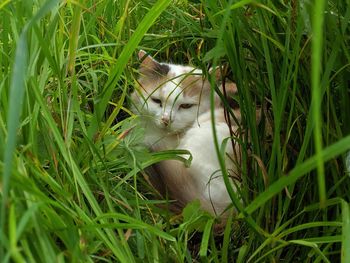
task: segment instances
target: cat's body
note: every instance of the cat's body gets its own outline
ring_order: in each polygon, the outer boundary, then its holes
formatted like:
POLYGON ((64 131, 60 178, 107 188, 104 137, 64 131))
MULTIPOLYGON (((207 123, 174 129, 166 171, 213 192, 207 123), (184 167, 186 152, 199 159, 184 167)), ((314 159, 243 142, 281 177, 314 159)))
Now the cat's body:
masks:
MULTIPOLYGON (((214 144, 209 95, 210 91, 210 83, 203 76, 200 70, 186 66, 159 63, 142 51, 138 54, 140 59, 144 58, 140 67, 141 78, 139 78, 140 90, 133 92, 132 97, 136 112, 141 115, 142 125, 145 129, 145 144, 153 151, 176 149, 184 149, 191 152, 193 159, 190 167, 186 167, 182 162, 175 160, 163 161, 156 165, 156 177, 158 188, 164 184, 171 198, 177 200, 178 207, 183 208, 187 203, 197 199, 200 200, 202 208, 214 214, 220 215, 231 202, 224 183, 214 144)), ((226 138, 230 137, 230 131, 224 116, 224 109, 220 104, 220 100, 216 97, 215 106, 215 126, 219 144, 226 138)), ((226 157, 226 168, 233 175, 237 172, 235 153, 231 143, 227 143, 226 152, 230 158, 226 157)), ((238 127, 233 121, 232 127, 235 131, 238 127)), ((241 114, 236 110, 237 115, 241 114)))

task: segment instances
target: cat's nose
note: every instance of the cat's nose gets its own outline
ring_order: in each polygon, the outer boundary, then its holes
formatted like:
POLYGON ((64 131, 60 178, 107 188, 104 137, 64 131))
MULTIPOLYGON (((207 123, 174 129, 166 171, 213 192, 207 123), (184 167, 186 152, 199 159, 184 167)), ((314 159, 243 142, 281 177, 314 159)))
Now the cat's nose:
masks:
POLYGON ((167 127, 170 123, 170 119, 169 116, 162 116, 161 120, 163 124, 163 125, 167 127))
POLYGON ((171 115, 165 112, 162 116, 161 119, 162 124, 166 127, 169 126, 169 125, 171 121, 170 116, 171 115))

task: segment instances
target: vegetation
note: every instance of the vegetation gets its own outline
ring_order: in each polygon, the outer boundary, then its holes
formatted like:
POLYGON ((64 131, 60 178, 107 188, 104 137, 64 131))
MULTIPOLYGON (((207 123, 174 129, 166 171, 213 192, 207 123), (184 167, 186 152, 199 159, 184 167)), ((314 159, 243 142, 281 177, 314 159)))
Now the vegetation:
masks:
POLYGON ((0 2, 0 198, 1 204, 0 227, 0 258, 2 262, 142 262, 350 262, 350 214, 349 210, 350 168, 350 3, 344 0, 292 1, 207 0, 191 1, 80 0, 75 1, 43 0, 5 0, 0 2), (230 217, 223 234, 217 237, 213 232, 214 218, 200 211, 196 202, 186 208, 181 216, 176 216, 160 206, 166 204, 148 184, 144 168, 164 158, 176 158, 176 153, 149 153, 141 146, 142 132, 134 123, 135 116, 128 111, 128 99, 137 75, 136 53, 141 47, 161 60, 184 64, 189 63, 205 69, 210 65, 227 65, 229 78, 235 80, 240 89, 238 99, 243 115, 243 126, 251 132, 251 144, 241 144, 244 149, 242 171, 242 205, 235 204, 237 212, 230 217), (262 105, 263 118, 258 126, 255 121, 255 105, 262 105))

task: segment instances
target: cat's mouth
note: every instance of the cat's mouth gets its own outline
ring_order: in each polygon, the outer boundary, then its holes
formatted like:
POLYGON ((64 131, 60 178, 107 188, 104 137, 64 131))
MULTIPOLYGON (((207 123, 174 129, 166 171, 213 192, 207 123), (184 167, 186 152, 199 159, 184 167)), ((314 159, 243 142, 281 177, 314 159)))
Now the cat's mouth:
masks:
POLYGON ((162 124, 158 126, 160 127, 158 128, 162 128, 161 129, 170 133, 177 133, 177 130, 172 127, 172 125, 168 125, 166 126, 162 124))
POLYGON ((184 128, 180 128, 175 126, 175 125, 170 124, 166 125, 162 124, 159 124, 158 127, 165 132, 169 134, 179 134, 183 132, 184 130, 184 128))

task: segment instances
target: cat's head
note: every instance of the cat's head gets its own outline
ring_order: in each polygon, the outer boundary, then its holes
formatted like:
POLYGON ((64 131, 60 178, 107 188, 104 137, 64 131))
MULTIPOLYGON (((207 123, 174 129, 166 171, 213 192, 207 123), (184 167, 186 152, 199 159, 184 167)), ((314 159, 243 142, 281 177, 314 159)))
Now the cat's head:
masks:
POLYGON ((210 83, 203 75, 202 70, 188 66, 160 63, 141 50, 138 55, 141 62, 139 70, 140 76, 138 80, 139 86, 132 95, 133 102, 141 115, 148 116, 153 120, 155 125, 170 132, 179 132, 186 129, 196 121, 198 115, 210 109, 210 83))

